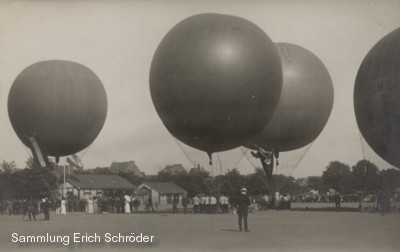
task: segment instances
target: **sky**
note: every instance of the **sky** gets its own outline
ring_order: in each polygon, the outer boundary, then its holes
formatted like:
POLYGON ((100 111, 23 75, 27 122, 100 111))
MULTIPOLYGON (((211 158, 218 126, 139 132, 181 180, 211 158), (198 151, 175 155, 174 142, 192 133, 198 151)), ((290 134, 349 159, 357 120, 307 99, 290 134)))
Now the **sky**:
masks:
MULTIPOLYGON (((336 160, 352 166, 360 159, 367 158, 384 168, 392 167, 368 150, 363 150, 355 117, 353 103, 353 88, 358 69, 364 57, 378 40, 400 26, 400 0, 343 1, 319 1, 297 0, 275 1, 235 1, 221 0, 185 1, 181 0, 147 1, 14 1, 2 0, 0 4, 0 160, 13 161, 22 169, 31 153, 19 140, 13 130, 7 113, 7 101, 10 88, 17 75, 26 67, 38 61, 57 59, 77 62, 92 69, 101 80, 107 93, 108 111, 106 122, 100 134, 90 147, 78 154, 86 168, 109 166, 114 161, 134 161, 145 174, 155 174, 167 164, 181 164, 188 169, 194 165, 186 157, 203 157, 202 153, 191 150, 176 141, 165 128, 156 112, 151 99, 149 87, 149 70, 153 55, 160 41, 173 26, 185 18, 199 13, 216 13, 233 15, 247 19, 265 31, 274 42, 284 42, 299 45, 314 53, 328 68, 334 87, 334 103, 331 115, 324 129, 307 151, 291 174, 295 177, 320 176, 330 161, 336 160)), ((242 174, 253 172, 254 168, 243 155, 240 149, 224 156, 241 161, 237 166, 242 174)), ((62 157, 60 164, 66 163, 62 157)), ((228 165, 221 170, 228 169, 228 165)))

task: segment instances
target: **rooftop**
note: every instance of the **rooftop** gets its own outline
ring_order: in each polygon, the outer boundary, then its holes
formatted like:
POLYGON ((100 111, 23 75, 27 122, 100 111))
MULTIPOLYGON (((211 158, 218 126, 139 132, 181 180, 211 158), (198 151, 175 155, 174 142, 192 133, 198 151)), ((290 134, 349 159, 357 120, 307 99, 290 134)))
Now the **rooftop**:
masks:
POLYGON ((136 187, 132 184, 122 177, 117 175, 72 175, 67 178, 68 182, 74 186, 79 189, 135 189, 136 187))
POLYGON ((174 183, 170 182, 144 182, 138 187, 140 188, 144 186, 145 186, 162 194, 182 194, 186 193, 186 190, 183 189, 174 183))

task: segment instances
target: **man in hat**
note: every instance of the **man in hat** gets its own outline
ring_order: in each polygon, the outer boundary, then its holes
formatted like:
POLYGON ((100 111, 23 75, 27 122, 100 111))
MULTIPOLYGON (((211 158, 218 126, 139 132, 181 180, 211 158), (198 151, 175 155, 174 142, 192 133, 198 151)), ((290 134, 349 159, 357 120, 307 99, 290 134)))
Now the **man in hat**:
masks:
POLYGON ((41 206, 44 216, 44 220, 47 221, 45 220, 49 221, 50 219, 49 211, 50 211, 51 206, 49 201, 47 197, 45 197, 42 201, 41 206))
POLYGON ((237 200, 237 210, 239 221, 239 229, 241 233, 242 231, 242 221, 244 218, 244 226, 245 232, 249 232, 248 227, 247 219, 248 213, 248 206, 250 205, 250 201, 248 196, 247 195, 247 190, 246 188, 242 188, 241 190, 241 194, 239 196, 237 200))

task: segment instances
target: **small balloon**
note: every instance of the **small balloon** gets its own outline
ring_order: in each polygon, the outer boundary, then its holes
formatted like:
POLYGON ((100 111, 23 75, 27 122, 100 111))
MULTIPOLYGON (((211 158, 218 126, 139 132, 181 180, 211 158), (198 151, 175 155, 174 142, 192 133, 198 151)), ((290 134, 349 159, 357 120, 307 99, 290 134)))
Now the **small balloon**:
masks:
POLYGON ((107 112, 107 99, 105 90, 100 80, 94 72, 85 66, 71 61, 55 60, 48 60, 35 63, 27 67, 18 75, 11 88, 8 99, 8 112, 11 123, 20 140, 29 148, 31 144, 28 138, 34 137, 45 155, 58 157, 74 154, 89 146, 99 134, 104 124, 107 112))

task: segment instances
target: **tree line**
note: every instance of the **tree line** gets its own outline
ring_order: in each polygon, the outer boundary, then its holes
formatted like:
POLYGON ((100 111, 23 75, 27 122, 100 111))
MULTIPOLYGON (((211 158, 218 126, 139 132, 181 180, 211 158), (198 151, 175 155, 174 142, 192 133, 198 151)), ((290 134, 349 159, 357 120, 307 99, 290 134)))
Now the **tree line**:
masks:
MULTIPOLYGON (((184 170, 177 172, 163 170, 154 175, 139 177, 132 172, 117 173, 136 186, 146 181, 173 182, 186 190, 191 197, 198 194, 215 194, 236 195, 242 187, 246 187, 250 195, 270 195, 277 191, 283 194, 295 195, 308 193, 312 190, 317 192, 321 195, 325 195, 333 190, 342 194, 354 194, 358 193, 375 194, 382 190, 386 190, 394 194, 400 187, 400 170, 393 168, 385 170, 381 170, 374 164, 365 160, 361 160, 351 167, 338 161, 333 161, 328 164, 321 176, 312 176, 296 179, 290 176, 275 175, 269 180, 261 168, 256 168, 252 174, 240 174, 239 169, 233 169, 222 175, 212 177, 205 168, 193 168, 188 171, 184 170)), ((12 198, 55 196, 58 187, 63 181, 63 177, 57 172, 55 163, 50 161, 50 167, 43 168, 34 163, 33 159, 29 158, 26 163, 26 168, 18 169, 13 161, 9 162, 3 161, 0 165, 0 199, 12 198)), ((81 171, 75 170, 74 174, 88 174, 105 175, 114 173, 107 168, 96 168, 81 171)))

